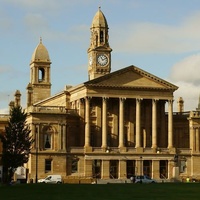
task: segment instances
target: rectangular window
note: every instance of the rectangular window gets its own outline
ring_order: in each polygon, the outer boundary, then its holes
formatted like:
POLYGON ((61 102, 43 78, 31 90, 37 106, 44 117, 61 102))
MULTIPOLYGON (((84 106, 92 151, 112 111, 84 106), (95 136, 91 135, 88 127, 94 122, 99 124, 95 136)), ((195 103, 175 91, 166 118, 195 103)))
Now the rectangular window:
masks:
POLYGON ((72 173, 77 173, 78 171, 78 160, 79 160, 75 155, 72 159, 72 167, 71 165, 72 169, 72 173))
POLYGON ((101 168, 102 164, 101 166, 101 160, 93 160, 93 170, 92 168, 93 172, 93 177, 96 178, 101 178, 101 168))
POLYGON ((185 160, 181 160, 180 163, 180 173, 182 173, 186 172, 186 161, 185 160))
POLYGON ((135 161, 133 160, 127 160, 126 169, 127 174, 127 178, 129 178, 135 175, 135 161))
POLYGON ((160 160, 160 178, 163 179, 167 179, 168 177, 168 161, 166 160, 160 160))
POLYGON ((45 134, 44 137, 44 145, 45 149, 51 149, 51 134, 45 134))
POLYGON ((48 159, 46 159, 45 162, 45 173, 51 172, 52 166, 52 160, 48 159))
POLYGON ((152 161, 150 160, 144 160, 143 165, 143 174, 146 175, 150 177, 152 177, 152 161))
POLYGON ((119 161, 117 160, 110 160, 110 178, 113 179, 117 179, 118 177, 119 163, 119 161))

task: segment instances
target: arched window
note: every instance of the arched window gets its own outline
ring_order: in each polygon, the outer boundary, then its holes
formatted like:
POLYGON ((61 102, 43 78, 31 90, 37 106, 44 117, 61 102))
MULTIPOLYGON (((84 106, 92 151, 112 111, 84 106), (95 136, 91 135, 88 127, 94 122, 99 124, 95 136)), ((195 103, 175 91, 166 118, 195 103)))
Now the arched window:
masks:
POLYGON ((44 149, 52 149, 53 143, 53 128, 50 126, 46 127, 45 126, 44 133, 44 143, 43 146, 44 144, 44 149))
POLYGON ((43 82, 45 78, 45 72, 44 68, 39 68, 38 74, 39 72, 38 76, 39 82, 43 82))
POLYGON ((51 147, 51 135, 49 134, 45 134, 44 137, 44 141, 45 141, 44 145, 45 149, 50 149, 51 147))
POLYGON ((104 42, 104 35, 103 31, 100 31, 100 41, 101 43, 104 42))

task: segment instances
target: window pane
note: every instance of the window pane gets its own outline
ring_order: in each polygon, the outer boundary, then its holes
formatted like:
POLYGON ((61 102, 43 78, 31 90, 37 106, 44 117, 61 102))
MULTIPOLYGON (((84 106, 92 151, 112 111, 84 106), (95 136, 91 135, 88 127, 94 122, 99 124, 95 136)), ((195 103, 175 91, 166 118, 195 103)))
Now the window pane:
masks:
POLYGON ((51 164, 52 160, 45 160, 45 172, 47 172, 51 171, 51 164))

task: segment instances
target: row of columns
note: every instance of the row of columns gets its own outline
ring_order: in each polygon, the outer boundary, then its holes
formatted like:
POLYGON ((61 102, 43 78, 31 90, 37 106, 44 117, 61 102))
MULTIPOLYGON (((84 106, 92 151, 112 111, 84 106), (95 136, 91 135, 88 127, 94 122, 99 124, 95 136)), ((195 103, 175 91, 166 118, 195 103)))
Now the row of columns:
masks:
POLYGON ((200 127, 191 127, 190 130, 191 128, 190 133, 191 131, 190 136, 190 149, 194 151, 199 152, 200 150, 200 140, 199 142, 200 138, 200 127))
MULTIPOLYGON (((127 160, 119 160, 119 161, 116 167, 117 169, 117 175, 119 179, 126 179, 127 177, 127 160)), ((149 166, 151 169, 151 177, 155 179, 160 179, 160 165, 159 160, 152 160, 151 165, 149 166)), ((101 178, 104 179, 109 179, 110 177, 110 160, 102 160, 101 167, 101 178)), ((138 160, 134 160, 133 163, 134 174, 137 175, 143 175, 144 167, 144 165, 143 160, 139 159, 138 160)), ((85 165, 89 166, 88 167, 84 169, 86 170, 85 173, 86 176, 92 176, 92 160, 85 160, 85 165)), ((170 160, 168 160, 166 168, 166 178, 170 179, 171 177, 172 179, 172 172, 171 168, 173 165, 172 161, 170 160)))
MULTIPOLYGON (((102 148, 106 148, 107 146, 107 97, 103 97, 102 100, 102 148)), ((119 98, 119 148, 124 147, 124 103, 126 98, 119 98)), ((136 143, 135 147, 140 149, 141 145, 141 101, 144 99, 136 99, 136 143)), ((85 100, 85 147, 89 147, 90 145, 90 97, 86 97, 85 100)), ((152 148, 157 148, 157 104, 158 100, 156 99, 152 99, 152 148)), ((168 148, 172 148, 173 146, 173 100, 169 100, 168 103, 168 148)))

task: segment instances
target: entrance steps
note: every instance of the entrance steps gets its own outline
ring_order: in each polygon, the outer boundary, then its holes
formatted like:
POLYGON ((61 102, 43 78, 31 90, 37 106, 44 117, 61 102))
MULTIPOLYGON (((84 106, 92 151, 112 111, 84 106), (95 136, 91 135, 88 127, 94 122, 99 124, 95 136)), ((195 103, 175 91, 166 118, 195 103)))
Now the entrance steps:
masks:
POLYGON ((128 179, 97 179, 96 182, 94 180, 93 184, 119 184, 130 183, 132 182, 128 179))

